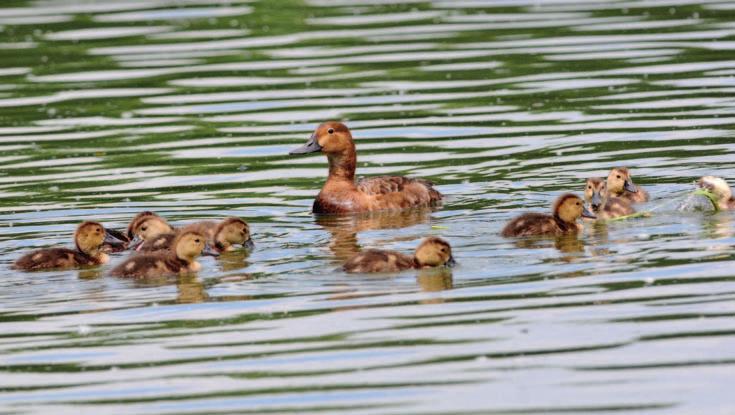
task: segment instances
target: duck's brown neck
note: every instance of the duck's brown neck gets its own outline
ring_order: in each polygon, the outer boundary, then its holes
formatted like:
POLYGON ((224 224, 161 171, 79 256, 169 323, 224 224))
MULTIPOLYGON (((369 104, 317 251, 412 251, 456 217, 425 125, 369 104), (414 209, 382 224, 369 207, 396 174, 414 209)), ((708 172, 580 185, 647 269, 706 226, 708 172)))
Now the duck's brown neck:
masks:
POLYGON ((329 174, 328 181, 334 181, 332 180, 354 182, 356 166, 356 154, 354 144, 352 144, 350 148, 344 150, 338 153, 328 154, 329 168, 329 174))

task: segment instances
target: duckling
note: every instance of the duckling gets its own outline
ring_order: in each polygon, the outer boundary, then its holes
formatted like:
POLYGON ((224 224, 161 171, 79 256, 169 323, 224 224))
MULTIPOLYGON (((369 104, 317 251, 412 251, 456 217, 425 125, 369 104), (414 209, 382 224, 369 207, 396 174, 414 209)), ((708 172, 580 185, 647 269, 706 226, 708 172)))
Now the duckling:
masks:
POLYGON ((26 271, 52 269, 66 269, 87 266, 101 265, 109 261, 108 255, 104 253, 102 248, 105 242, 114 243, 120 242, 112 235, 107 233, 100 223, 87 221, 78 226, 74 235, 76 249, 58 248, 42 249, 31 252, 21 257, 14 263, 13 268, 26 271))
POLYGON ((697 186, 710 192, 714 195, 717 202, 717 207, 721 210, 728 210, 735 209, 735 199, 733 198, 732 191, 730 187, 725 180, 719 177, 711 176, 702 176, 697 183, 697 186))
POLYGON ((626 199, 634 203, 645 202, 649 201, 649 196, 647 192, 639 186, 634 185, 631 177, 628 168, 624 167, 615 167, 610 172, 607 178, 607 185, 608 191, 612 196, 626 199))
POLYGON ((351 258, 343 265, 342 269, 349 273, 368 273, 397 272, 402 270, 435 267, 444 265, 453 266, 455 263, 449 243, 443 239, 436 237, 431 237, 424 240, 417 248, 414 256, 406 255, 396 251, 378 250, 374 249, 365 251, 356 255, 351 258))
POLYGON ((607 181, 601 178, 587 178, 585 188, 585 200, 591 208, 591 212, 596 215, 598 219, 607 219, 634 214, 635 210, 632 206, 630 201, 626 199, 615 197, 609 197, 607 189, 607 181))
POLYGON ((211 249, 206 242, 206 238, 202 233, 194 231, 182 231, 176 238, 171 250, 135 255, 120 264, 111 271, 109 275, 121 277, 149 278, 197 272, 202 266, 195 260, 199 255, 212 253, 211 249))
POLYGON ((326 122, 319 126, 305 145, 290 152, 291 155, 321 152, 327 156, 329 164, 329 177, 314 202, 312 211, 319 214, 338 214, 405 209, 414 207, 433 206, 441 202, 442 196, 433 186, 431 182, 425 180, 395 176, 384 176, 362 179, 355 183, 356 157, 355 145, 348 127, 338 122, 326 122))
POLYGON ((553 205, 552 211, 552 215, 537 213, 526 213, 519 216, 509 222, 502 231, 501 235, 505 237, 522 236, 543 235, 558 236, 566 234, 575 234, 581 229, 581 225, 577 224, 577 219, 581 217, 596 219, 596 216, 589 211, 584 205, 582 199, 573 194, 568 193, 560 196, 553 205))
MULTIPOLYGON (((247 249, 252 249, 254 244, 251 238, 249 226, 244 220, 236 217, 229 217, 219 222, 211 221, 202 221, 187 226, 182 230, 195 230, 206 236, 209 244, 218 252, 227 252, 235 249, 234 245, 240 245, 247 249)), ((164 233, 152 238, 147 239, 136 249, 140 252, 153 252, 170 248, 176 236, 177 231, 164 233)))
POLYGON ((146 240, 154 238, 162 234, 175 232, 175 230, 167 221, 155 213, 148 211, 143 211, 136 215, 131 221, 128 226, 127 235, 130 241, 130 247, 136 250, 138 250, 142 243, 146 240))

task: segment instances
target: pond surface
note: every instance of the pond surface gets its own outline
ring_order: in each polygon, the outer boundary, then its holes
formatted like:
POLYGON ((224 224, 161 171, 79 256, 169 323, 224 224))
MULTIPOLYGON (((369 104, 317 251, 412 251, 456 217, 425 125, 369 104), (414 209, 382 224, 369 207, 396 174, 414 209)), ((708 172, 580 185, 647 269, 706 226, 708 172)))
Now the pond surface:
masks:
POLYGON ((80 2, 9 0, 0 8, 0 414, 119 414, 308 413, 357 414, 598 413, 730 414, 734 412, 735 316, 735 215, 678 209, 699 176, 710 173, 735 180, 735 9, 731 1, 650 0, 644 1, 448 1, 322 0, 295 1, 123 0, 80 2), (200 274, 171 281, 131 281, 104 276, 108 268, 62 272, 21 273, 10 270, 12 261, 31 248, 70 244, 74 227, 87 218, 121 229, 142 209, 154 210, 176 224, 231 215, 243 216, 252 226, 257 249, 204 260, 200 274), (327 173, 323 156, 288 157, 288 150, 304 143, 316 125, 328 119, 345 120, 357 138, 359 175, 400 174, 429 178, 447 196, 443 209, 364 218, 314 218, 308 210, 327 173), (513 241, 497 235, 505 222, 520 211, 547 211, 554 198, 565 191, 581 192, 586 177, 604 175, 614 165, 629 165, 637 183, 651 192, 653 217, 588 227, 578 240, 513 241), (409 252, 428 234, 451 241, 459 267, 384 276, 348 276, 335 270, 343 259, 362 248, 388 248, 409 252))

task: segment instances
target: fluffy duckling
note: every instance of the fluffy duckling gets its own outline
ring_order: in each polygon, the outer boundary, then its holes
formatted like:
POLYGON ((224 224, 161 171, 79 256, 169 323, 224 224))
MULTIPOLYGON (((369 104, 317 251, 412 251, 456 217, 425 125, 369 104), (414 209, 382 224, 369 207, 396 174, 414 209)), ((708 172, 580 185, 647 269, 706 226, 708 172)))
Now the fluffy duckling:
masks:
POLYGON ((130 247, 137 250, 144 241, 154 238, 162 234, 175 232, 174 228, 164 219, 155 213, 148 211, 143 211, 136 215, 131 221, 128 226, 127 232, 127 236, 130 241, 130 247))
POLYGON ((720 210, 728 210, 735 209, 735 199, 733 198, 732 191, 730 187, 725 180, 719 177, 711 176, 702 176, 697 183, 698 187, 708 191, 714 195, 717 205, 720 210))
POLYGON ((554 203, 551 215, 538 213, 526 213, 519 216, 509 222, 502 231, 501 235, 505 237, 543 235, 558 236, 566 234, 575 234, 581 229, 581 225, 577 224, 577 219, 581 217, 596 219, 596 216, 589 211, 584 205, 582 199, 573 194, 563 194, 554 203))
POLYGON ((368 273, 397 272, 402 270, 435 267, 444 265, 453 266, 455 263, 449 243, 442 239, 437 237, 431 237, 424 240, 417 248, 414 256, 406 255, 396 251, 380 250, 367 250, 352 257, 343 265, 342 269, 349 273, 368 273))
POLYGON ((326 122, 319 126, 305 145, 290 152, 291 155, 321 152, 327 156, 329 164, 329 177, 314 202, 313 213, 332 214, 357 213, 384 210, 397 210, 415 207, 432 206, 441 202, 443 196, 434 188, 433 184, 425 180, 394 176, 385 176, 363 179, 355 182, 356 158, 355 145, 350 131, 344 124, 337 122, 326 122))
POLYGON ((609 194, 613 196, 626 199, 634 203, 645 202, 649 200, 649 195, 644 189, 639 186, 634 185, 631 177, 628 168, 624 167, 615 167, 610 172, 607 178, 607 186, 609 194))
POLYGON ((206 238, 202 233, 194 231, 182 231, 176 238, 173 245, 173 249, 159 252, 136 255, 121 263, 111 271, 110 275, 122 277, 149 278, 189 273, 198 271, 202 266, 195 260, 199 255, 211 253, 211 249, 206 242, 206 238))
POLYGON ((74 235, 75 249, 61 248, 54 248, 37 250, 24 255, 14 263, 13 268, 26 271, 50 269, 66 269, 84 266, 91 266, 103 264, 109 261, 108 255, 103 252, 103 246, 106 242, 111 243, 120 243, 113 235, 107 233, 102 225, 96 222, 84 222, 78 226, 74 235))
POLYGON ((609 219, 617 217, 630 215, 636 212, 632 206, 631 202, 626 199, 615 197, 609 197, 606 180, 599 178, 587 178, 585 186, 585 200, 591 208, 591 212, 599 219, 609 219))
MULTIPOLYGON (((188 230, 194 230, 199 232, 206 236, 209 244, 219 253, 231 251, 235 249, 234 245, 239 245, 251 250, 254 246, 251 236, 249 226, 244 220, 236 217, 229 217, 219 222, 211 221, 202 221, 187 226, 181 231, 188 230)), ((170 248, 178 232, 163 233, 153 238, 146 239, 136 250, 143 252, 153 252, 170 248)))

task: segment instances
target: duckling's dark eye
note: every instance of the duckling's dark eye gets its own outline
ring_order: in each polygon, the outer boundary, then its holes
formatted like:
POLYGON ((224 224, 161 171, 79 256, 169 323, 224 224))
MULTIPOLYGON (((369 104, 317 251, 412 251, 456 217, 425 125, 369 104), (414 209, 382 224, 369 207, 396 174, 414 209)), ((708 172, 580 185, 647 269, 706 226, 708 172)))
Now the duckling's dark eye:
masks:
POLYGON ((619 175, 617 175, 617 179, 621 179, 621 176, 619 175))
POLYGON ((580 206, 580 202, 576 202, 576 205, 579 206, 580 206))
POLYGON ((200 243, 200 239, 196 239, 195 242, 196 243, 200 243))
POLYGON ((334 133, 334 129, 333 128, 329 128, 328 130, 328 134, 332 134, 334 133))
POLYGON ((145 227, 141 227, 141 231, 146 231, 147 230, 147 226, 143 226, 145 227))
POLYGON ((592 187, 591 185, 587 187, 589 188, 587 189, 590 189, 591 191, 592 187))

